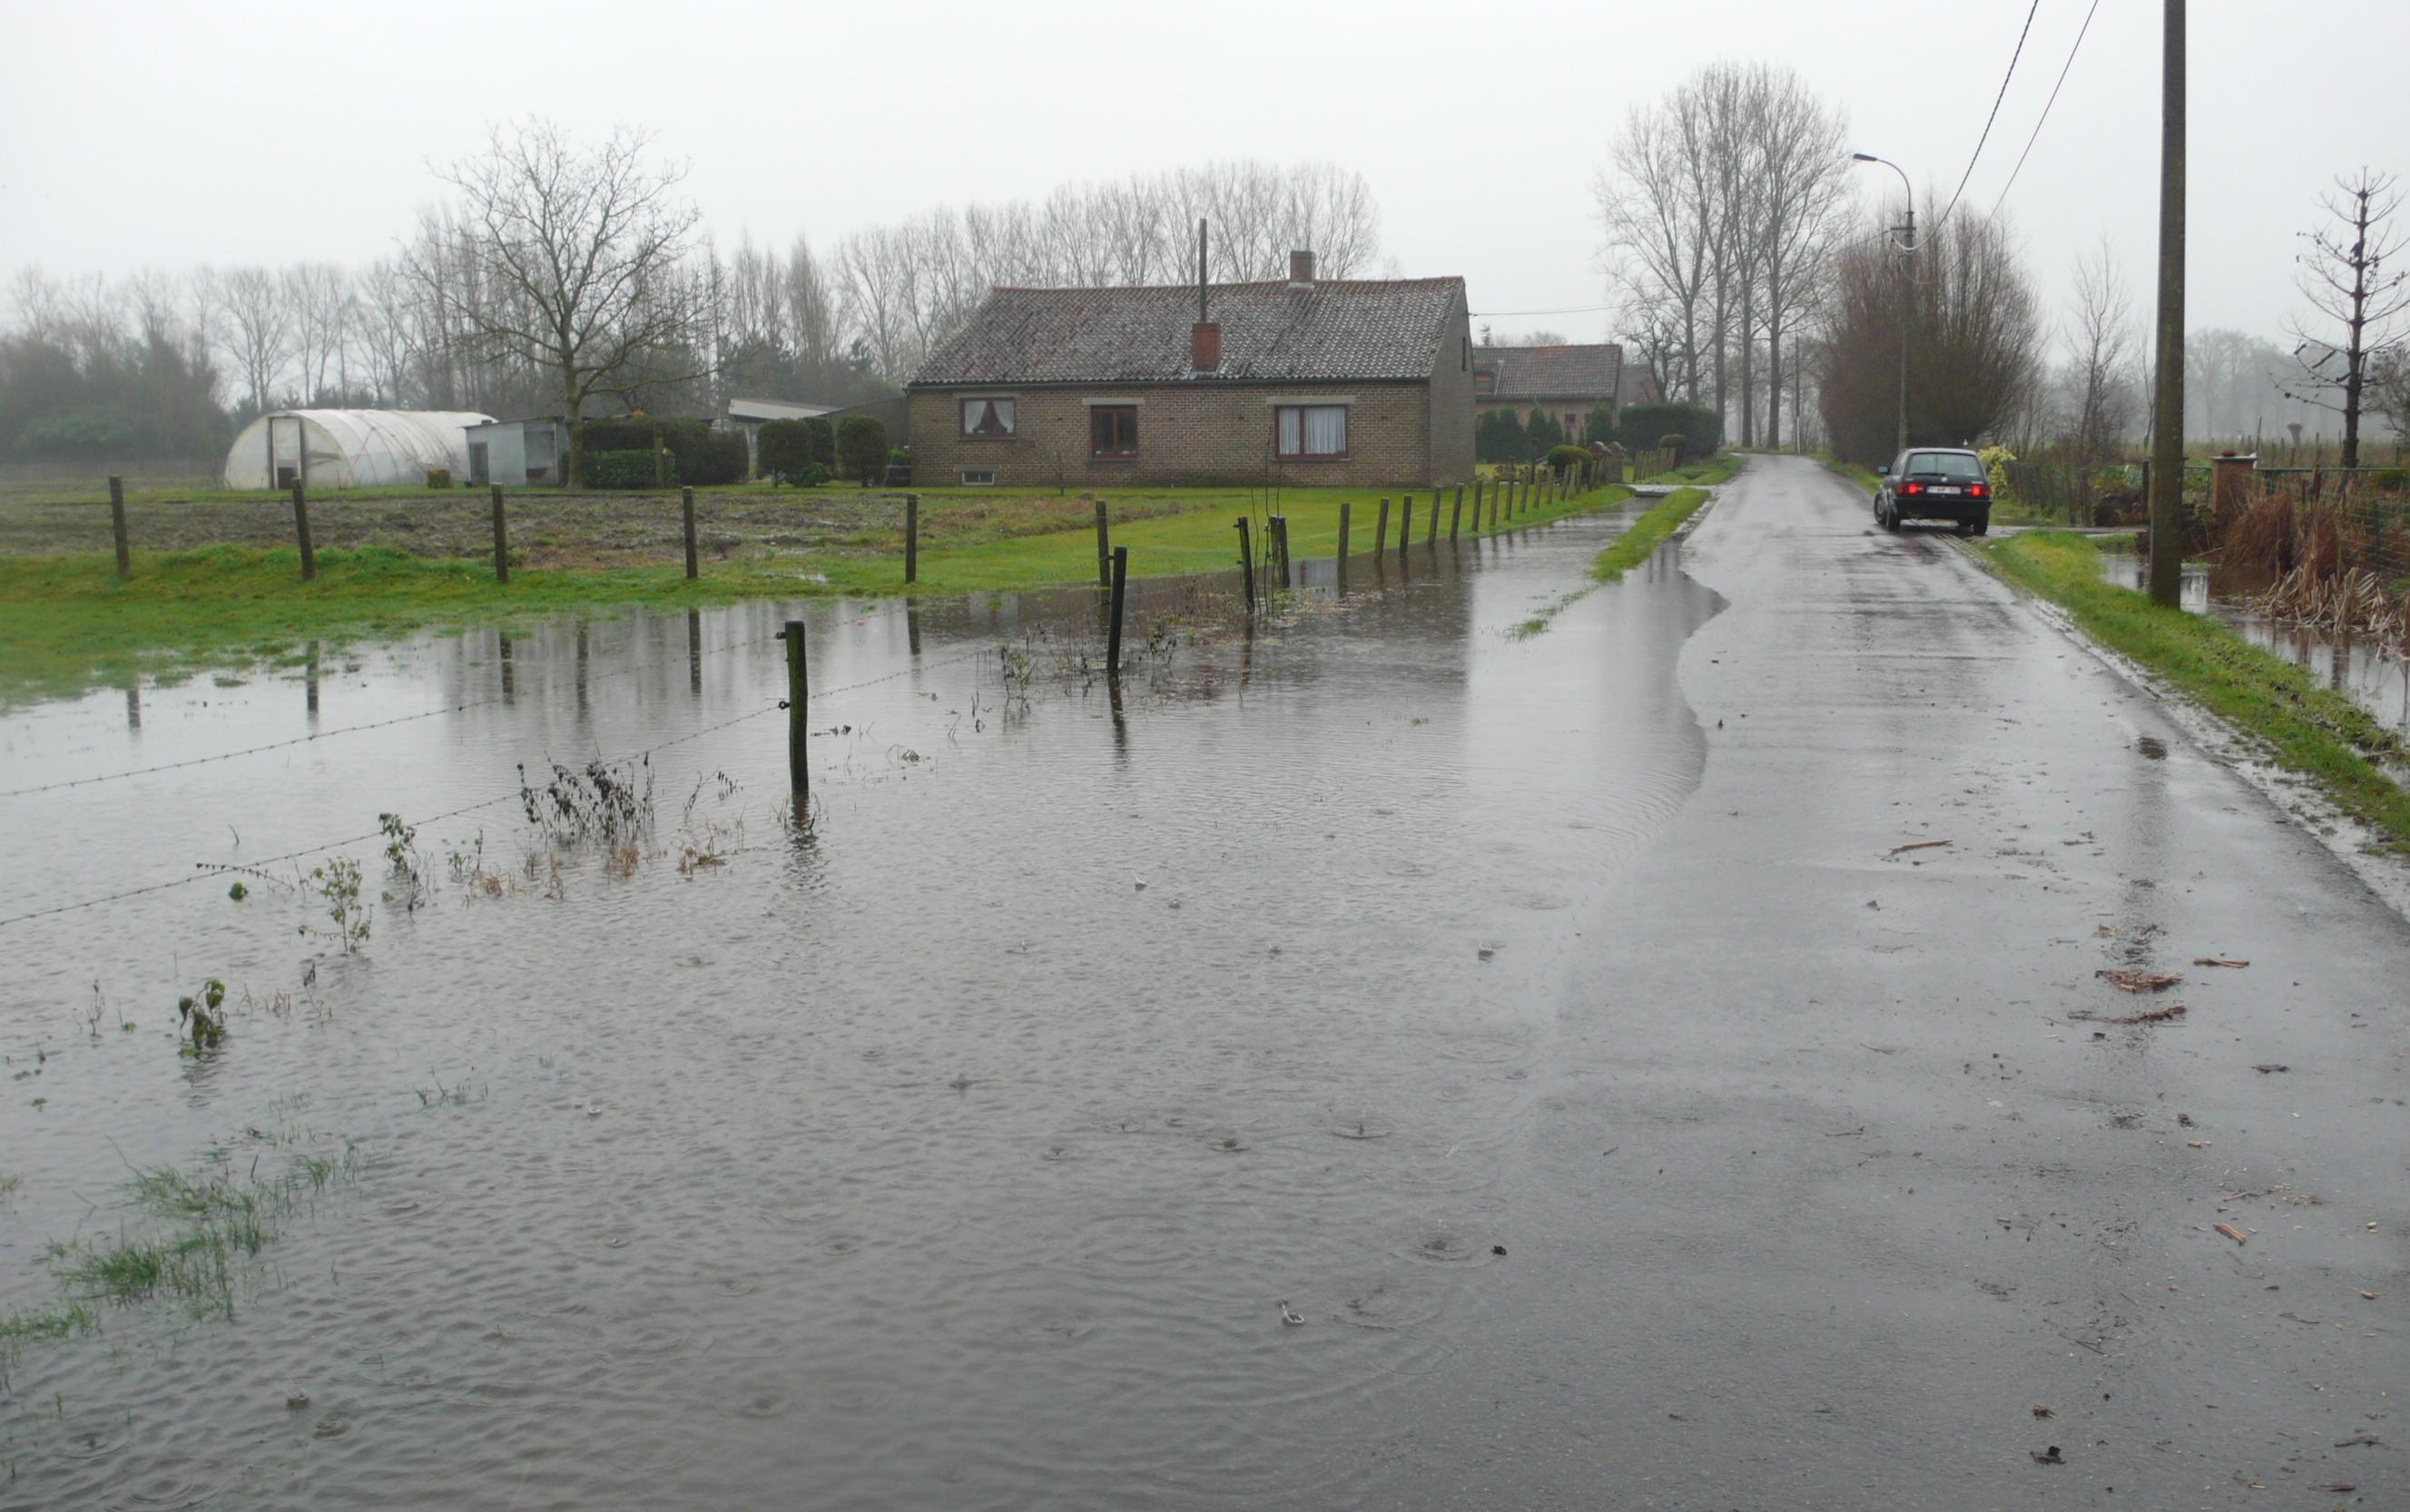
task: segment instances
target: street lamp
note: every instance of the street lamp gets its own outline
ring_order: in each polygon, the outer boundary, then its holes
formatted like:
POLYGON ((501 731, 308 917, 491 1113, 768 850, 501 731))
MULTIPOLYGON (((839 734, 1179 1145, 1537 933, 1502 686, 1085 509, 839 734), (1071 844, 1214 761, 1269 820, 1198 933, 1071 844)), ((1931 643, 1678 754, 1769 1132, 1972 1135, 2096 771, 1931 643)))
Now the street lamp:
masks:
MULTIPOLYGON (((1908 382, 1911 315, 1909 283, 1905 256, 1900 262, 1901 314, 1902 323, 1897 427, 1897 450, 1904 452, 1908 444, 1908 382)), ((1852 161, 1891 167, 1900 175, 1907 196, 1905 226, 1892 228, 1895 239, 1904 253, 1915 251, 1913 193, 1908 175, 1895 164, 1865 152, 1854 152, 1852 161)))

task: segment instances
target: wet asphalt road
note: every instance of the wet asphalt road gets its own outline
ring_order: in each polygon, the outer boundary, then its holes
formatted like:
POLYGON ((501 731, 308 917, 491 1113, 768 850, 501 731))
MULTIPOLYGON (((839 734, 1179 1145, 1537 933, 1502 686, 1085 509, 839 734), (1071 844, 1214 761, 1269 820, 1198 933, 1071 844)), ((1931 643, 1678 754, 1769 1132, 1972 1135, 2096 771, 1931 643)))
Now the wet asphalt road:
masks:
POLYGON ((2410 1293, 2404 1000, 2410 930, 2330 854, 2130 687, 1941 538, 1877 533, 1856 491, 1805 461, 1760 458, 1722 490, 1683 564, 1729 602, 1682 649, 1678 681, 1709 742, 1702 786, 1635 861, 1560 995, 1535 1115, 1506 1165, 1499 1263, 1459 1354, 1405 1410, 1366 1432, 1379 1505, 1415 1507, 1887 1508, 2410 1507, 2410 1293), (2134 965, 2185 976, 2157 997, 2120 994, 2095 973, 2134 965), (2094 1021, 2176 1002, 2180 1021, 2130 1027, 2094 1021), (2248 959, 2243 970, 2194 966, 2199 956, 2248 959))

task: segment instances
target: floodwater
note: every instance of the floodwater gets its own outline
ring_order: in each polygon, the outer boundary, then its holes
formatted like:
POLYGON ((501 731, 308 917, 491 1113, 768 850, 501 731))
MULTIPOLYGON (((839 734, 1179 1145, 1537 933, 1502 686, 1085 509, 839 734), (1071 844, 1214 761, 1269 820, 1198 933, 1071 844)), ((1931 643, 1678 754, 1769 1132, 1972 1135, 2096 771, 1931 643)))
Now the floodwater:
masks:
MULTIPOLYGON (((2315 627, 2279 623, 2227 599, 2213 597, 2213 574, 2207 563, 2185 563, 2179 602, 2188 612, 2215 614, 2245 640, 2300 666, 2327 686, 2346 694, 2389 728, 2410 734, 2410 661, 2389 654, 2374 638, 2333 633, 2315 627)), ((2100 572, 2104 581, 2138 590, 2147 590, 2147 560, 2132 552, 2102 552, 2100 572)))
POLYGON ((1407 1397, 1440 1392, 1499 1244, 1500 1156, 1523 1128, 1554 1027, 1546 1006, 1628 858, 1695 786, 1706 745, 1673 676, 1680 643, 1720 603, 1678 571, 1677 545, 1523 639, 1509 630, 1571 593, 1630 509, 1378 561, 1301 563, 1309 591, 1251 637, 1187 584, 1151 588, 1135 613, 1120 703, 1079 663, 1097 654, 1093 594, 771 606, 422 639, 248 681, 101 691, 0 717, 7 874, 0 885, 0 1313, 58 1301, 46 1250, 164 1231, 124 1191, 131 1169, 167 1167, 256 1185, 311 1153, 357 1166, 295 1203, 207 1311, 168 1300, 97 1304, 98 1333, 24 1344, 0 1393, 0 1507, 1308 1506, 1346 1505, 1379 1468, 1353 1449, 1407 1397), (519 810, 517 768, 647 750, 654 831, 633 852, 545 847, 519 810), (814 833, 786 828, 784 614, 808 620, 814 833), (319 896, 290 882, 333 854, 362 864, 371 934, 346 953, 319 896), (212 977, 229 989, 225 1044, 180 1055, 175 1004, 212 977), (414 909, 373 835, 387 811, 415 825, 428 881, 414 909), (49 791, 25 790, 273 743, 256 753, 49 791))

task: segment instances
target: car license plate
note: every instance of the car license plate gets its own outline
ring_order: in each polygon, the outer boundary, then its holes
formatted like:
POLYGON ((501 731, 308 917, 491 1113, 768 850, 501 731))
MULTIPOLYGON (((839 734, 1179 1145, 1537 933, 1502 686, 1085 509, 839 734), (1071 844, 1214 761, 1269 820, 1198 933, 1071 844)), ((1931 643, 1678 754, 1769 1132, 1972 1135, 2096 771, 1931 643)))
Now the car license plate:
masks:
POLYGON ((1955 486, 1935 486, 1930 491, 1937 495, 1957 496, 1962 494, 1962 488, 1955 486))

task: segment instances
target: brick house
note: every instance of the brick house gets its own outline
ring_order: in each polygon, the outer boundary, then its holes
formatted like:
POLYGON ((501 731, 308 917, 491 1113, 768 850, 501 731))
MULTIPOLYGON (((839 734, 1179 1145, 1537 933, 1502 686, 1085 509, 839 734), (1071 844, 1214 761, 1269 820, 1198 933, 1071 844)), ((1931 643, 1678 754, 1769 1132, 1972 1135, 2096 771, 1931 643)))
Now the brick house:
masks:
POLYGON ((923 486, 1082 487, 1282 483, 1290 486, 1441 486, 1473 476, 1472 349, 1464 282, 1456 277, 1394 281, 1316 281, 1311 253, 1295 253, 1289 280, 1206 286, 1190 286, 995 288, 960 331, 934 349, 906 387, 915 480, 923 486))
POLYGON ((1588 442, 1588 416, 1594 407, 1619 411, 1622 402, 1623 352, 1616 342, 1524 347, 1481 346, 1474 351, 1474 402, 1480 413, 1510 408, 1525 418, 1534 409, 1549 414, 1561 426, 1569 443, 1588 442))

